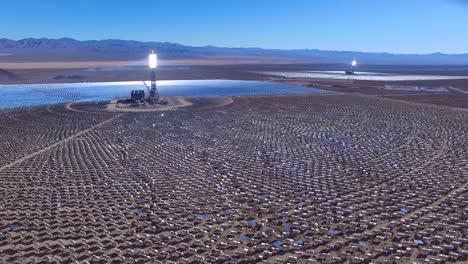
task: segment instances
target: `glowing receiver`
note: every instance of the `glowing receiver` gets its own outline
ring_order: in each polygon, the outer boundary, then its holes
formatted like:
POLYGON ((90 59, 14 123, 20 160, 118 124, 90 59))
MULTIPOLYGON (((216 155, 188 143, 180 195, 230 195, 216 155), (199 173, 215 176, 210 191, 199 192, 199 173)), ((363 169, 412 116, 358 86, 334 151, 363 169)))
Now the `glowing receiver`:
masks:
POLYGON ((155 69, 157 66, 157 54, 153 53, 149 54, 149 66, 151 69, 155 69))

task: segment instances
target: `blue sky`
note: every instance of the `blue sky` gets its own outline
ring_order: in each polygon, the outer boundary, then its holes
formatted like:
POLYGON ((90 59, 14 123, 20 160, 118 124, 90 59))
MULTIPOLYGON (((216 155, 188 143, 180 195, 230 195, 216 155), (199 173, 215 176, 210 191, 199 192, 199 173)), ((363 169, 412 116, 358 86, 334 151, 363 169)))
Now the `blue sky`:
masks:
POLYGON ((29 37, 45 37, 52 38, 69 37, 81 40, 114 38, 147 41, 164 41, 196 46, 212 45, 231 47, 254 47, 287 49, 306 48, 314 48, 328 50, 348 50, 378 52, 409 53, 430 53, 434 52, 455 53, 468 53, 468 1, 462 0, 145 0, 13 0, 0 3, 0 38, 19 39, 29 37))

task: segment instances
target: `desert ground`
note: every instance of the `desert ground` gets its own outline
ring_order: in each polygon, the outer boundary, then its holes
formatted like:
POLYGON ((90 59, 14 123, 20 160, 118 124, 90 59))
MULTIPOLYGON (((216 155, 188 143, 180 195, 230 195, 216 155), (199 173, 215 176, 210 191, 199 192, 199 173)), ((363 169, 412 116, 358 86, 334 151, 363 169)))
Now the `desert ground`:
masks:
MULTIPOLYGON (((301 86, 312 87, 344 93, 391 97, 395 99, 430 104, 444 105, 461 108, 468 108, 468 79, 444 80, 405 81, 394 81, 390 82, 380 81, 352 80, 343 80, 308 78, 289 78, 271 75, 259 72, 298 71, 343 71, 349 69, 349 65, 337 64, 319 64, 310 62, 290 61, 278 59, 262 60, 251 58, 236 59, 230 58, 219 58, 217 59, 195 60, 176 60, 162 61, 157 73, 157 79, 162 80, 222 79, 247 80, 260 80, 292 84, 301 86), (386 90, 385 85, 397 85, 417 87, 442 87, 448 91, 441 93, 414 91, 386 90)), ((140 61, 104 61, 100 62, 62 62, 58 63, 36 62, 0 62, 0 84, 89 82, 128 81, 140 81, 149 79, 147 67, 140 61)), ((464 65, 442 66, 374 65, 361 65, 359 71, 401 74, 468 76, 468 66, 464 65)))

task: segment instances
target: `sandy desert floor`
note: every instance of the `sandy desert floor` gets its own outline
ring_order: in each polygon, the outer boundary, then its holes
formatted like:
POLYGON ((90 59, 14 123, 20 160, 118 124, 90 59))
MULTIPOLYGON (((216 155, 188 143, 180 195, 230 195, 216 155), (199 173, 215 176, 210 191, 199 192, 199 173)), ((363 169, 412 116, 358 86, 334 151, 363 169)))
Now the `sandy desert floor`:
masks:
MULTIPOLYGON (((313 78, 290 78, 270 75, 266 72, 277 72, 330 71, 343 71, 348 69, 347 65, 331 64, 293 63, 281 60, 274 60, 267 62, 253 59, 238 61, 232 59, 221 58, 206 60, 177 60, 162 62, 163 66, 158 69, 157 78, 161 80, 221 79, 248 80, 259 80, 286 83, 323 89, 342 93, 361 94, 379 96, 395 96, 396 99, 457 107, 467 108, 468 96, 468 79, 445 80, 407 81, 386 81, 348 80, 313 78), (386 90, 385 86, 391 84, 418 87, 441 87, 448 91, 441 94, 420 92, 396 91, 386 90)), ((149 79, 146 66, 137 66, 143 62, 110 62, 82 62, 78 65, 71 62, 63 62, 67 65, 56 65, 49 63, 33 63, 29 65, 22 63, 2 65, 9 70, 0 70, 0 83, 56 83, 79 82, 138 81, 149 79)), ((468 66, 414 66, 392 65, 364 65, 359 67, 359 71, 388 73, 392 74, 468 76, 468 66)))

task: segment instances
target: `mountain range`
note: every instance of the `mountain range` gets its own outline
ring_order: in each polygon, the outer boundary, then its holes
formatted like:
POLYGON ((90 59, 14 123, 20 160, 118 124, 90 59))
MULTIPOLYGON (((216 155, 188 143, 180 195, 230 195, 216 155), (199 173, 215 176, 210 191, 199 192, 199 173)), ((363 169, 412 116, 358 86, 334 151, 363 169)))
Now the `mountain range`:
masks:
POLYGON ((30 38, 18 40, 4 39, 0 40, 0 62, 34 62, 51 61, 55 62, 70 61, 102 61, 143 60, 152 49, 163 59, 204 59, 225 57, 229 58, 248 57, 260 59, 269 58, 295 60, 303 62, 326 62, 347 63, 353 59, 355 59, 364 64, 438 65, 468 65, 468 54, 445 54, 441 53, 423 54, 404 54, 376 53, 349 51, 332 51, 312 49, 297 49, 293 50, 250 48, 231 48, 210 46, 196 47, 166 42, 144 42, 128 40, 111 39, 107 40, 91 40, 81 41, 69 38, 54 39, 40 38, 30 38))

